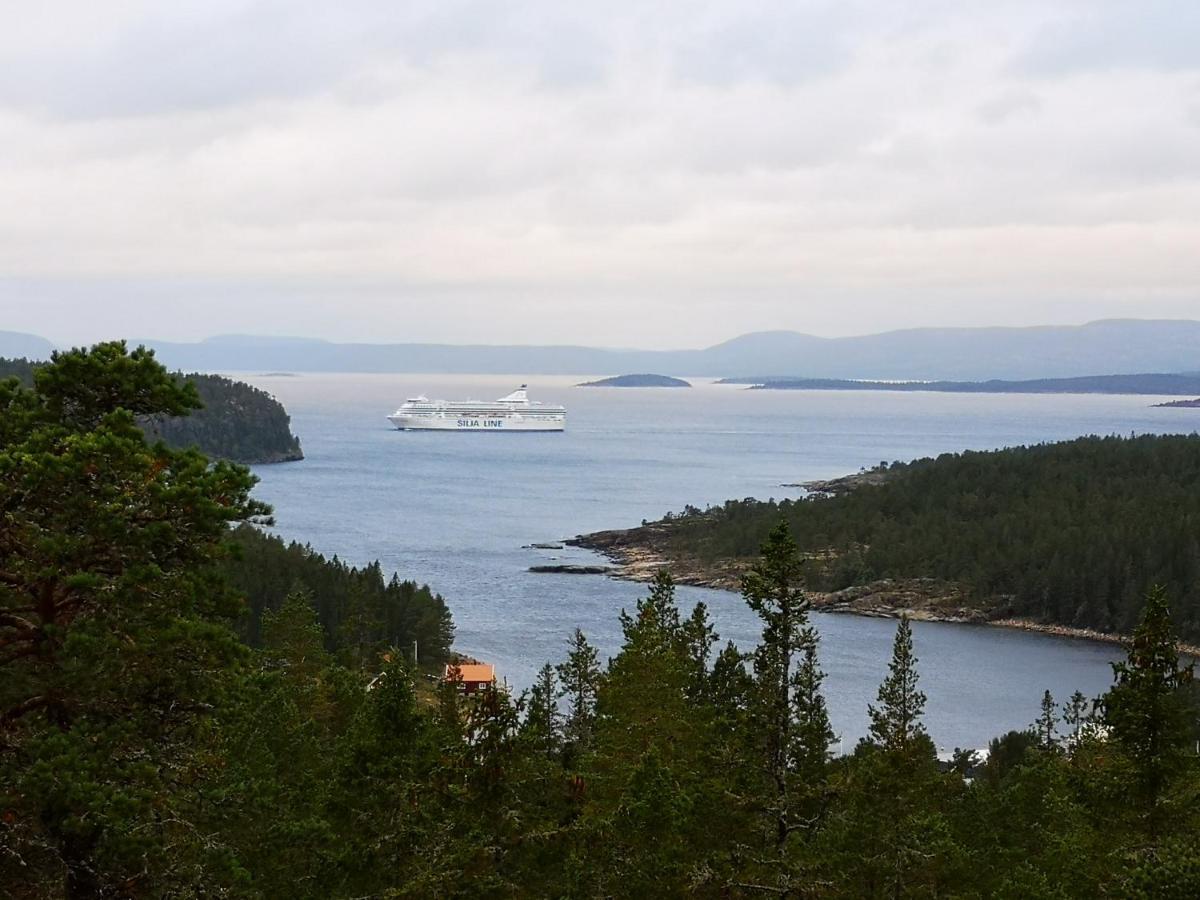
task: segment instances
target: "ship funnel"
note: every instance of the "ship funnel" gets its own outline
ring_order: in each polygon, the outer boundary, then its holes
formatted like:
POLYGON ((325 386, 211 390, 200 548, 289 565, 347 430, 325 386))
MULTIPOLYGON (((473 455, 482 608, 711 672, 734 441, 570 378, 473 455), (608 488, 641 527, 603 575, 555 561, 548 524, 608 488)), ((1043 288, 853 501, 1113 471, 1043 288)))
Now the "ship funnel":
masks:
POLYGON ((528 403, 526 385, 521 385, 520 388, 501 398, 497 402, 528 403))

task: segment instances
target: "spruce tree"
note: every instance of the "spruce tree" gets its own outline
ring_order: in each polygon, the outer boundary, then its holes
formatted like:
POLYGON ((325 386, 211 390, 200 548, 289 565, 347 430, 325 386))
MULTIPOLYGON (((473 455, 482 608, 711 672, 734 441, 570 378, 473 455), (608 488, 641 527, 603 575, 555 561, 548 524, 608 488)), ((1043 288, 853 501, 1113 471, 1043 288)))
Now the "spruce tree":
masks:
POLYGON ((674 581, 668 571, 662 569, 654 575, 648 595, 638 601, 634 615, 621 610, 620 620, 627 647, 631 644, 640 652, 650 654, 676 649, 682 638, 680 615, 676 602, 674 581))
POLYGON ((760 560, 743 579, 742 594, 747 604, 762 620, 762 638, 754 656, 755 695, 754 712, 758 732, 763 742, 764 768, 773 797, 769 804, 773 821, 774 844, 781 849, 790 832, 789 797, 789 772, 793 746, 793 728, 795 717, 791 691, 794 657, 803 650, 806 637, 808 601, 803 586, 803 563, 786 522, 781 522, 771 530, 762 547, 760 560))
POLYGON ((567 659, 555 668, 560 682, 559 696, 568 698, 569 707, 564 728, 564 737, 577 750, 585 749, 590 740, 595 719, 596 698, 601 678, 598 652, 590 645, 581 629, 576 628, 570 640, 567 659))
POLYGON ((756 802, 764 815, 766 856, 759 849, 746 855, 757 860, 734 884, 742 889, 765 890, 783 897, 792 896, 809 877, 804 865, 789 849, 789 839, 798 833, 813 839, 820 827, 824 808, 819 799, 832 734, 819 688, 823 677, 816 661, 816 633, 808 624, 809 601, 805 590, 804 563, 785 520, 772 529, 761 548, 760 561, 743 577, 742 594, 747 604, 762 620, 762 637, 753 657, 754 674, 748 706, 763 796, 756 802))
POLYGON ((1109 729, 1109 738, 1125 752, 1133 767, 1132 797, 1152 838, 1159 836, 1165 819, 1164 801, 1174 778, 1186 764, 1186 751, 1192 725, 1188 701, 1184 689, 1192 681, 1194 664, 1181 666, 1165 590, 1154 586, 1147 596, 1144 613, 1128 647, 1126 660, 1113 664, 1115 683, 1101 699, 1103 722, 1109 729))
POLYGON ((554 667, 547 662, 539 671, 537 679, 528 694, 525 718, 522 725, 522 734, 538 752, 548 758, 554 757, 561 748, 562 732, 562 716, 558 708, 559 686, 554 667))
POLYGON ((324 635, 312 605, 312 595, 301 585, 296 585, 279 610, 265 613, 263 619, 263 654, 272 666, 284 672, 287 677, 297 682, 311 681, 319 671, 330 663, 330 658, 324 647, 324 635))
POLYGON ((709 617, 707 607, 702 601, 695 606, 691 615, 681 623, 680 636, 689 665, 688 697, 697 700, 707 693, 709 682, 709 663, 717 635, 709 617))
POLYGON ((605 883, 638 893, 679 895, 688 883, 686 860, 699 858, 721 845, 720 832, 713 829, 709 811, 720 803, 729 779, 718 754, 714 710, 704 699, 707 654, 715 636, 702 606, 686 622, 680 619, 671 576, 661 571, 632 614, 622 613, 623 644, 611 660, 597 698, 597 714, 592 752, 585 768, 595 814, 606 822, 615 816, 616 828, 601 870, 606 875, 596 889, 605 891, 605 883), (661 803, 664 790, 672 797, 669 805, 661 803), (630 814, 635 807, 648 814, 630 814))
POLYGON ((795 713, 792 740, 792 765, 795 771, 810 782, 822 778, 824 767, 831 757, 831 745, 835 736, 829 720, 825 699, 821 692, 821 685, 825 677, 817 659, 817 636, 809 629, 801 661, 792 678, 792 690, 795 713))
POLYGON ((1051 752, 1059 749, 1056 735, 1057 707, 1050 691, 1046 690, 1041 701, 1041 712, 1033 727, 1038 736, 1039 748, 1044 751, 1051 752))
POLYGON ((1076 690, 1062 708, 1062 721, 1071 730, 1067 740, 1072 749, 1079 741, 1083 729, 1090 721, 1089 701, 1082 692, 1076 690))
POLYGON ((888 675, 878 690, 878 706, 870 705, 868 709, 870 720, 870 735, 873 742, 887 751, 905 752, 912 747, 917 738, 926 736, 921 720, 926 700, 925 694, 918 689, 917 658, 913 650, 911 625, 906 615, 902 615, 896 633, 888 675))

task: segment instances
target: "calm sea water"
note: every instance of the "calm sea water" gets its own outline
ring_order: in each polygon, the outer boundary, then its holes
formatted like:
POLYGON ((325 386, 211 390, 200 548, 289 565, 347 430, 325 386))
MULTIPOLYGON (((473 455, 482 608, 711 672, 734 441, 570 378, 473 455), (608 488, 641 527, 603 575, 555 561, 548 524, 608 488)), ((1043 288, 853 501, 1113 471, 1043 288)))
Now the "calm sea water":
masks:
MULTIPOLYGON (((579 625, 605 655, 619 647, 618 610, 632 607, 645 586, 598 577, 530 574, 528 566, 549 561, 596 561, 586 550, 544 551, 521 548, 599 529, 631 526, 690 504, 701 506, 730 498, 795 496, 780 484, 843 474, 887 460, 1101 434, 1192 431, 1200 419, 1193 410, 1152 409, 1147 397, 978 395, 755 391, 698 381, 693 389, 575 389, 584 378, 539 377, 530 384, 533 398, 568 406, 568 432, 561 434, 395 432, 384 418, 409 396, 492 400, 527 379, 515 376, 326 375, 268 376, 240 374, 287 405, 307 456, 303 462, 258 468, 258 496, 274 505, 280 534, 357 564, 379 559, 385 568, 427 583, 447 598, 456 620, 458 649, 493 663, 515 689, 526 688, 543 662, 562 659, 568 635, 579 625)), ((991 736, 1032 723, 1045 688, 1063 700, 1076 689, 1095 696, 1108 685, 1115 647, 985 627, 916 622, 914 632, 922 685, 929 697, 926 724, 939 747, 984 746, 991 736)), ((895 622, 834 615, 816 615, 833 725, 848 748, 867 730, 866 708, 886 671, 895 622)), ((736 594, 681 587, 681 605, 706 602, 722 636, 748 649, 756 642, 757 623, 736 594)))

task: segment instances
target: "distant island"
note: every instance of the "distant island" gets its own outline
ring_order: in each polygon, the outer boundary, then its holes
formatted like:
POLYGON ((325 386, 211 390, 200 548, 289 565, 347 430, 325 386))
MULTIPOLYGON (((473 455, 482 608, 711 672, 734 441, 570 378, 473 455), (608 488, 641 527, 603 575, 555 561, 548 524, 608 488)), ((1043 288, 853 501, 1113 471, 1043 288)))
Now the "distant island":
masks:
POLYGON ((1193 374, 1150 373, 1144 374, 1087 376, 1066 378, 1047 378, 1023 380, 951 381, 879 381, 824 378, 745 377, 721 379, 720 384, 748 384, 752 390, 825 390, 915 392, 1053 394, 1193 395, 1200 393, 1200 376, 1193 374))
POLYGON ((1154 404, 1154 408, 1200 408, 1200 398, 1195 399, 1182 400, 1166 402, 1158 404, 1154 404))
MULTIPOLYGON (((187 416, 171 418, 148 417, 139 422, 150 440, 161 440, 175 449, 195 447, 210 457, 246 464, 264 464, 300 460, 304 458, 299 439, 291 432, 290 417, 281 403, 268 393, 245 383, 216 375, 175 373, 174 377, 191 382, 197 389, 204 407, 187 416)), ((45 363, 23 359, 0 359, 0 379, 15 377, 26 386, 32 386, 36 370, 45 363)))
POLYGON ((691 384, 683 379, 657 374, 626 374, 578 384, 579 387, 610 387, 633 388, 657 387, 676 388, 691 388, 691 384))

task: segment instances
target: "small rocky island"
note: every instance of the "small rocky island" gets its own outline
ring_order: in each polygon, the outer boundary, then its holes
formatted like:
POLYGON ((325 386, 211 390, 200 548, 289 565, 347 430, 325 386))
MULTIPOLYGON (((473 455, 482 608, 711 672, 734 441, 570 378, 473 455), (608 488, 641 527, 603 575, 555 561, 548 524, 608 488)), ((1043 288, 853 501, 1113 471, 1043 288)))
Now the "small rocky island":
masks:
POLYGON ((1197 399, 1173 401, 1154 404, 1154 408, 1200 408, 1200 398, 1197 399))
POLYGON ((660 387, 673 388, 691 388, 691 384, 685 380, 669 376, 654 374, 626 374, 578 384, 579 387, 610 387, 633 388, 660 387))

